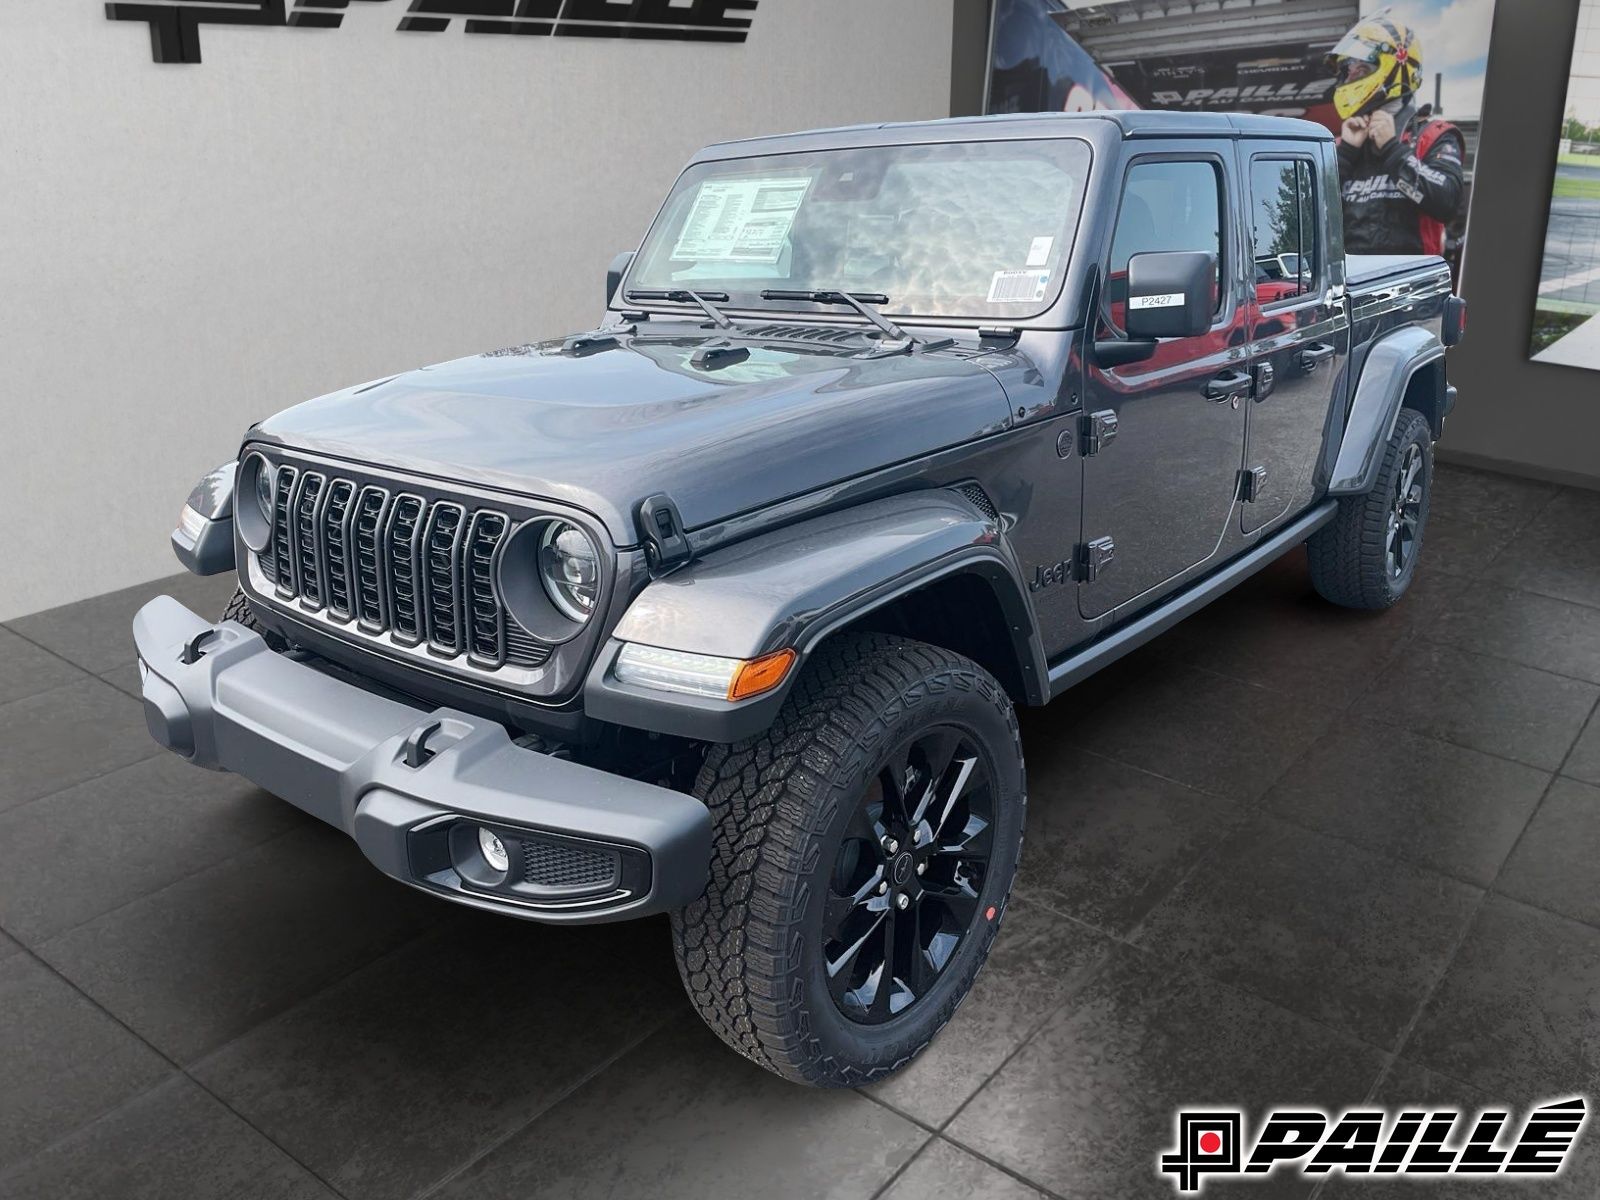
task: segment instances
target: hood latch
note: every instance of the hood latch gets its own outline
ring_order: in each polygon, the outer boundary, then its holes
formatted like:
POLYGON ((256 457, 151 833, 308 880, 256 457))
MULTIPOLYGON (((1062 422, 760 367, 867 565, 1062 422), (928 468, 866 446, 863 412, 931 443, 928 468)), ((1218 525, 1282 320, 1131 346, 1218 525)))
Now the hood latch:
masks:
POLYGON ((642 500, 637 511, 637 522, 652 573, 662 573, 689 561, 693 554, 675 502, 663 493, 642 500))

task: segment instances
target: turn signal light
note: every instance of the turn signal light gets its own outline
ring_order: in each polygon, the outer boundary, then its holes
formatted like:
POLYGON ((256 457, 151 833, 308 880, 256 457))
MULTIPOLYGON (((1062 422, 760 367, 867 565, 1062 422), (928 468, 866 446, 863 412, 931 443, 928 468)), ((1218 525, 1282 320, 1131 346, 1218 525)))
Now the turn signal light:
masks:
POLYGON ((742 663, 729 686, 728 697, 729 701, 736 701, 762 694, 778 686, 784 680, 797 658, 795 650, 786 649, 775 653, 742 663))

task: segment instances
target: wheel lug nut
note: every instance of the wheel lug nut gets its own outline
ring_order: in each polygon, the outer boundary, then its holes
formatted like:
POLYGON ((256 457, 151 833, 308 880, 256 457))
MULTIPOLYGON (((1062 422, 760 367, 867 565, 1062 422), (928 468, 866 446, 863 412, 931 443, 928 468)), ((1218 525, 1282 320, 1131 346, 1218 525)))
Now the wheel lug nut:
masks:
POLYGON ((899 847, 897 841, 892 838, 886 838, 883 843, 883 847, 886 852, 890 854, 896 853, 899 847))
POLYGON ((910 899, 908 895, 902 893, 896 897, 896 904, 899 909, 904 910, 908 908, 910 904, 910 899))
POLYGON ((926 862, 920 862, 915 866, 915 871, 918 876, 924 875, 926 868, 926 862))
POLYGON ((879 884, 877 891, 881 895, 885 894, 889 891, 889 886, 887 882, 884 882, 879 884))

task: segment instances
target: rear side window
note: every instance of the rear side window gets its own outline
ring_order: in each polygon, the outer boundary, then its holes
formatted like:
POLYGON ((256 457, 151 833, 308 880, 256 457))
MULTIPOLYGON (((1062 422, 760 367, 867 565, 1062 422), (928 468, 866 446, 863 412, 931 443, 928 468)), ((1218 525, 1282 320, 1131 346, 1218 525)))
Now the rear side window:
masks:
POLYGON ((1251 167, 1252 227, 1256 298, 1263 307, 1297 298, 1314 290, 1320 264, 1314 169, 1308 161, 1295 159, 1257 159, 1251 167))
POLYGON ((1126 297, 1128 261, 1134 255, 1147 252, 1200 251, 1215 255, 1218 266, 1217 307, 1222 298, 1221 178, 1215 163, 1207 161, 1163 161, 1137 163, 1128 171, 1113 238, 1108 285, 1111 303, 1110 322, 1120 330, 1126 297))

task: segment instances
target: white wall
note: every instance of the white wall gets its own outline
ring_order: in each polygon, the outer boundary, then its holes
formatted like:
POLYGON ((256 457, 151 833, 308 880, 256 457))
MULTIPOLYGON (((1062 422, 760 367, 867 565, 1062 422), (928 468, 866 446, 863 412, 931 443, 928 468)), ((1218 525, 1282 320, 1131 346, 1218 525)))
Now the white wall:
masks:
POLYGON ((166 537, 192 480, 233 455, 248 423, 309 396, 411 366, 590 326, 602 306, 604 269, 615 251, 633 246, 687 155, 709 140, 855 121, 945 116, 950 100, 951 0, 762 0, 744 45, 493 36, 396 32, 404 0, 355 3, 340 30, 203 26, 201 65, 154 64, 145 24, 107 21, 101 0, 4 0, 0 36, 0 500, 6 514, 0 620, 175 572, 166 537))

